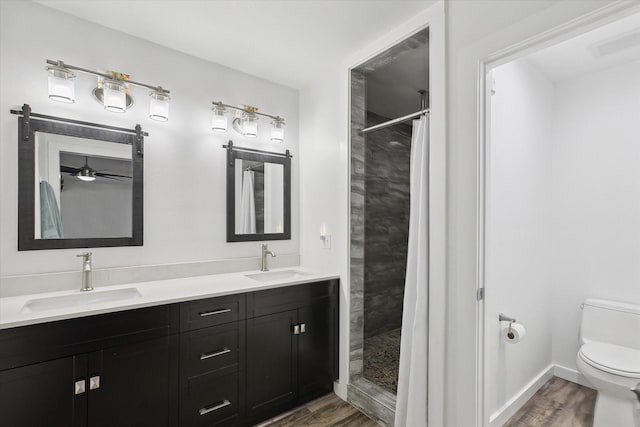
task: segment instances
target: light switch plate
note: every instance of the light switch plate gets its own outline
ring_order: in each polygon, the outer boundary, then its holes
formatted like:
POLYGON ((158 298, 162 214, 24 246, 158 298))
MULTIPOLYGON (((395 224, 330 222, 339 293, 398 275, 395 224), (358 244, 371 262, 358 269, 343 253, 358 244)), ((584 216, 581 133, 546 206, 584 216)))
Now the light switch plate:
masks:
POLYGON ((321 244, 323 249, 331 249, 331 235, 327 234, 321 236, 321 244))

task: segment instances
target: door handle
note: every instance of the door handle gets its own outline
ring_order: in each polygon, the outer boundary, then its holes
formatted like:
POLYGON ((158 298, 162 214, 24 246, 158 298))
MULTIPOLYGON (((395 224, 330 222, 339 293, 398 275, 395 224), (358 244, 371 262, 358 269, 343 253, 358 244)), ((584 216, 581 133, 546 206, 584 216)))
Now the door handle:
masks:
POLYGON ((77 381, 74 384, 74 394, 77 395, 85 393, 86 389, 86 379, 82 379, 77 381))
POLYGON ((294 325, 293 328, 293 334, 296 335, 300 334, 300 325, 294 325))
POLYGON ((300 333, 305 333, 306 331, 306 324, 304 323, 303 322, 300 326, 300 333))

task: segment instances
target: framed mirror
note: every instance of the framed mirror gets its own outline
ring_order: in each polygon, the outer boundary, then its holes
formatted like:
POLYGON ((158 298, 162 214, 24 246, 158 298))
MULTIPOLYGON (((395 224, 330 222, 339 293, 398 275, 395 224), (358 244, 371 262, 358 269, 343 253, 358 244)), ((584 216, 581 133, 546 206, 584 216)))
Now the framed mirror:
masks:
POLYGON ((19 118, 19 141, 18 250, 130 246, 141 246, 143 242, 143 134, 138 126, 135 130, 124 129, 33 114, 29 110, 25 116, 19 118), (37 116, 50 118, 46 120, 32 118, 37 116))
POLYGON ((275 240, 287 240, 291 238, 291 155, 288 150, 284 153, 275 153, 237 147, 230 141, 227 147, 227 242, 275 240))

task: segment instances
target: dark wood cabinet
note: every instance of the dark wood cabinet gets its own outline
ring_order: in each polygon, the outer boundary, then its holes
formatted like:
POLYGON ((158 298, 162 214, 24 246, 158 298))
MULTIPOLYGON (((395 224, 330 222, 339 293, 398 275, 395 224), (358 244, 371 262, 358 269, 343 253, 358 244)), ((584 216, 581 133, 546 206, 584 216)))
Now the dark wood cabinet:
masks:
POLYGON ((81 379, 86 371, 86 357, 76 357, 72 356, 13 369, 0 371, 0 424, 7 426, 41 426, 45 424, 53 427, 86 426, 86 394, 74 394, 74 381, 81 379))
POLYGON ((0 330, 0 425, 25 427, 46 425, 66 427, 147 426, 248 426, 290 409, 332 390, 337 371, 337 308, 338 280, 326 281, 99 315, 8 329, 0 330))
POLYGON ((28 427, 33 426, 172 426, 177 424, 177 396, 174 390, 177 384, 177 310, 170 305, 48 323, 0 331, 0 425, 28 427))
POLYGON ((298 397, 297 384, 298 341, 293 332, 293 327, 297 324, 298 318, 296 310, 283 312, 254 318, 247 321, 247 410, 250 420, 258 420, 267 418, 272 414, 280 412, 298 397))
POLYGON ((301 397, 310 396, 314 397, 331 392, 333 388, 333 382, 337 377, 336 373, 337 325, 337 315, 336 306, 331 298, 325 298, 311 305, 298 310, 299 323, 305 325, 305 332, 298 335, 299 363, 299 393, 301 397))
POLYGON ((333 390, 333 382, 336 378, 337 342, 337 280, 319 283, 255 292, 248 302, 248 314, 261 314, 247 320, 247 421, 255 422, 268 418, 333 390))
POLYGON ((87 372, 88 384, 88 425, 92 427, 131 426, 152 426, 156 427, 169 426, 170 414, 170 369, 170 337, 161 337, 151 340, 102 350, 89 355, 89 368, 87 372))
POLYGON ((245 389, 244 379, 245 361, 245 295, 241 294, 180 303, 181 333, 180 425, 185 427, 216 426, 230 426, 241 425, 244 407, 245 389))

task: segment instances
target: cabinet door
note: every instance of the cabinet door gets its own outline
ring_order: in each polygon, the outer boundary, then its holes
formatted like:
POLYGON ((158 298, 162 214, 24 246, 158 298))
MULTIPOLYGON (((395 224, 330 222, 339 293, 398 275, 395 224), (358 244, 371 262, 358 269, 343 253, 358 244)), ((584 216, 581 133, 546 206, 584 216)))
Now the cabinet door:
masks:
POLYGON ((297 324, 297 310, 263 316, 247 320, 247 414, 250 420, 262 419, 278 413, 297 397, 297 336, 293 332, 293 325, 297 324))
POLYGON ((300 308, 298 322, 304 330, 299 336, 299 372, 300 396, 305 397, 309 395, 321 395, 333 390, 335 338, 335 308, 330 299, 326 298, 318 301, 310 306, 300 308))
POLYGON ((0 426, 11 426, 37 427, 45 425, 54 427, 81 426, 86 425, 86 399, 87 393, 81 387, 85 384, 86 364, 86 356, 78 356, 59 359, 8 370, 0 371, 0 426), (75 382, 79 381, 79 387, 76 395, 75 382))
POLYGON ((170 389, 172 368, 171 363, 171 337, 162 337, 146 341, 115 347, 90 354, 88 375, 89 379, 88 416, 90 427, 103 426, 107 427, 120 426, 149 426, 158 427, 170 425, 170 389))

